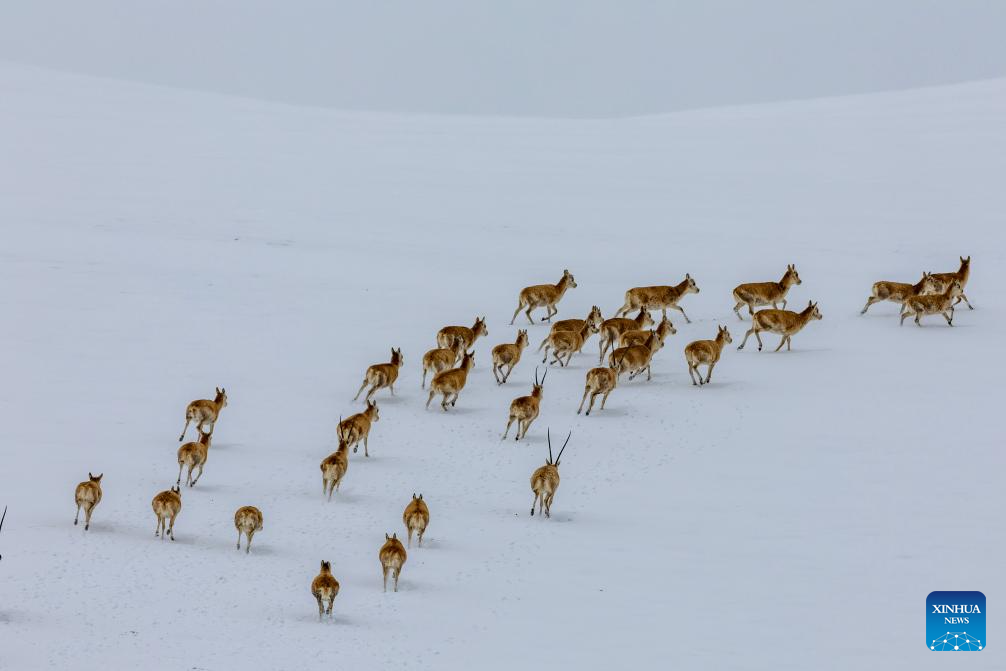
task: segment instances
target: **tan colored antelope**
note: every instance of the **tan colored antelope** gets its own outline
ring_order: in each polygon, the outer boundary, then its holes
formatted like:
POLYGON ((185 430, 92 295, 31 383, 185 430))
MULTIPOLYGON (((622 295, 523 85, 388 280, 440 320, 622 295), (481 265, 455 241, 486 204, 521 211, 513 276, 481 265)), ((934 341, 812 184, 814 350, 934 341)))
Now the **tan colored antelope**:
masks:
POLYGON ((100 484, 103 474, 96 476, 88 472, 89 480, 78 484, 75 490, 75 500, 77 508, 74 525, 78 524, 79 517, 82 507, 85 515, 85 531, 89 530, 89 526, 93 510, 101 500, 102 496, 102 490, 100 484))
POLYGON ((183 444, 177 451, 177 460, 179 467, 179 471, 176 485, 180 485, 181 476, 183 468, 188 467, 186 485, 192 487, 202 475, 203 469, 208 457, 208 452, 211 442, 211 434, 200 433, 198 441, 183 444), (198 467, 198 472, 193 479, 193 471, 198 467))
MULTIPOLYGON (((549 334, 559 331, 569 331, 580 332, 588 321, 593 323, 599 331, 604 320, 600 308, 594 305, 585 319, 568 319, 562 320, 552 323, 549 334)), ((537 351, 541 352, 544 347, 548 342, 548 336, 540 344, 537 351)))
POLYGON ((362 440, 365 447, 365 456, 369 458, 369 434, 372 424, 379 420, 379 410, 376 402, 367 400, 367 408, 362 412, 353 415, 340 422, 337 428, 337 434, 342 441, 353 447, 354 454, 358 451, 358 444, 362 440))
POLYGON ((426 405, 427 410, 435 394, 442 394, 441 407, 446 412, 448 403, 453 407, 456 403, 459 394, 466 384, 468 374, 474 365, 474 353, 469 352, 464 355, 459 367, 447 370, 437 374, 431 382, 430 392, 426 405))
POLYGON ((357 400, 360 394, 367 385, 371 386, 365 397, 365 401, 369 402, 374 394, 381 388, 389 388, 391 395, 394 396, 394 384, 397 379, 400 369, 405 361, 400 349, 392 348, 390 363, 382 363, 369 366, 365 374, 364 380, 353 401, 357 400))
POLYGON ((678 333, 670 320, 663 316, 661 321, 652 331, 648 330, 632 330, 622 333, 619 342, 619 347, 625 347, 633 345, 640 345, 645 343, 651 333, 656 333, 662 346, 665 342, 667 336, 678 333))
POLYGON ((228 403, 225 388, 216 388, 216 394, 214 400, 196 400, 189 403, 186 409, 186 421, 179 439, 180 443, 183 439, 190 422, 194 422, 198 432, 211 434, 221 411, 228 403), (204 427, 208 426, 208 430, 204 427))
POLYGON ((491 351, 493 372, 498 384, 504 384, 521 357, 523 350, 529 345, 527 330, 519 330, 515 342, 496 345, 491 351), (507 368, 506 373, 502 373, 505 366, 507 368))
POLYGON ((152 508, 157 518, 157 527, 155 531, 155 536, 160 535, 162 541, 168 534, 174 542, 173 528, 175 520, 181 509, 182 505, 180 487, 176 485, 169 490, 158 493, 152 500, 152 508))
POLYGON ((632 330, 640 330, 653 325, 654 321, 646 309, 640 309, 635 318, 616 317, 605 320, 600 327, 600 350, 598 364, 602 363, 605 354, 609 348, 614 349, 617 345, 622 333, 632 330))
POLYGON ((421 548, 423 536, 428 525, 430 516, 428 507, 421 494, 417 495, 413 493, 411 502, 406 507, 403 513, 403 521, 407 531, 408 537, 408 546, 411 547, 411 541, 414 532, 418 537, 418 544, 421 548))
POLYGON ((557 331, 550 334, 545 345, 542 363, 547 361, 550 349, 554 357, 550 364, 558 363, 563 367, 569 364, 574 354, 580 352, 592 333, 597 332, 597 325, 591 321, 585 321, 580 331, 557 331), (566 357, 564 362, 562 356, 566 357))
POLYGON ((455 339, 454 344, 452 348, 437 348, 427 351, 424 355, 422 361, 423 371, 421 384, 421 388, 425 388, 425 382, 428 372, 435 376, 438 373, 453 367, 463 358, 465 351, 465 347, 464 342, 459 339, 455 339))
POLYGON ((581 413, 588 394, 590 395, 590 401, 585 415, 589 416, 597 396, 603 394, 600 407, 603 411, 607 399, 612 390, 617 386, 618 376, 618 369, 614 366, 599 367, 589 370, 587 374, 584 392, 577 414, 581 413))
POLYGON ((440 348, 454 348, 456 339, 460 339, 463 344, 463 348, 466 352, 473 347, 476 340, 481 336, 488 336, 488 332, 484 317, 476 319, 472 327, 458 326, 444 326, 437 334, 437 342, 440 348))
POLYGON ((531 395, 516 398, 511 402, 507 426, 501 440, 505 440, 512 424, 517 421, 516 441, 526 436, 527 431, 532 422, 538 417, 543 393, 543 386, 547 372, 547 368, 540 382, 535 371, 535 382, 532 389, 531 395))
POLYGON ((743 305, 747 305, 750 315, 754 314, 754 307, 770 305, 776 309, 780 303, 784 310, 787 303, 786 296, 791 287, 802 283, 794 264, 789 264, 786 271, 779 282, 744 283, 738 286, 733 290, 733 297, 736 303, 733 309, 738 318, 742 320, 739 310, 743 305))
POLYGON ((247 538, 246 549, 246 554, 250 552, 250 546, 255 533, 263 529, 263 517, 261 512, 257 507, 251 506, 243 506, 236 511, 234 518, 234 523, 238 532, 237 549, 240 550, 240 543, 242 534, 247 538))
POLYGON ((665 318, 669 307, 682 313, 688 324, 690 320, 678 303, 687 293, 699 293, 699 288, 690 275, 686 274, 685 279, 679 284, 672 286, 656 286, 632 288, 626 292, 624 305, 616 312, 616 316, 622 316, 633 310, 644 308, 650 310, 661 310, 665 318))
POLYGON ((811 320, 821 320, 823 317, 818 308, 816 303, 808 302, 808 307, 799 313, 786 310, 767 309, 756 312, 752 319, 752 328, 748 330, 741 344, 737 349, 742 350, 748 338, 753 332, 758 342, 758 350, 762 351, 762 342, 760 338, 760 332, 765 331, 781 335, 780 343, 774 351, 778 352, 785 343, 789 352, 791 348, 791 337, 802 330, 811 320))
POLYGON ((731 335, 726 327, 720 325, 715 340, 703 340, 695 341, 686 346, 684 351, 689 373, 693 384, 701 386, 710 382, 713 369, 720 358, 724 345, 732 343, 731 335), (708 365, 707 374, 704 382, 698 369, 698 365, 708 365))
POLYGON ((969 309, 973 309, 963 291, 967 284, 970 274, 970 264, 971 256, 966 258, 960 257, 960 266, 958 271, 951 273, 937 273, 932 275, 932 284, 928 292, 937 294, 945 292, 953 281, 956 280, 960 283, 961 292, 955 301, 955 305, 962 300, 968 305, 969 309))
POLYGON ((531 488, 534 494, 531 509, 531 516, 533 516, 535 504, 539 505, 539 515, 544 512, 545 517, 550 517, 550 510, 551 504, 560 482, 558 466, 563 452, 570 439, 571 431, 558 455, 553 462, 550 438, 550 432, 547 431, 549 457, 545 464, 534 471, 530 479, 531 488))
POLYGON ((617 370, 618 374, 629 373, 629 380, 633 379, 645 370, 647 374, 647 380, 651 380, 651 365, 653 356, 663 345, 657 333, 651 331, 643 345, 634 345, 615 349, 609 357, 609 366, 617 370))
POLYGON ((540 321, 549 321, 558 311, 555 306, 560 301, 567 289, 577 287, 574 276, 565 268, 562 278, 555 284, 534 285, 522 289, 519 295, 519 301, 510 323, 512 325, 520 311, 526 308, 525 313, 529 323, 534 324, 531 314, 532 310, 539 307, 546 308, 547 315, 540 321))
POLYGON ((328 500, 331 501, 333 491, 338 491, 340 484, 348 469, 349 458, 348 455, 348 443, 344 440, 340 439, 337 450, 324 459, 320 464, 323 480, 323 495, 327 495, 328 500))
POLYGON ((332 616, 332 613, 334 601, 339 592, 340 588, 339 582, 335 579, 331 572, 331 565, 328 561, 322 560, 319 573, 313 580, 311 584, 311 592, 317 601, 319 612, 319 620, 320 622, 325 614, 332 616))
POLYGON ((888 281, 879 281, 874 283, 871 289, 871 294, 860 314, 865 314, 870 306, 878 302, 889 301, 900 304, 902 314, 904 310, 904 302, 911 297, 925 293, 929 293, 934 283, 931 273, 924 272, 922 277, 916 284, 911 284, 888 281))
POLYGON ((379 552, 379 557, 382 567, 384 583, 384 590, 386 593, 388 576, 390 571, 392 575, 394 584, 393 590, 397 592, 399 576, 402 567, 406 561, 407 557, 406 549, 397 537, 397 533, 390 536, 386 535, 386 541, 381 548, 379 552))
POLYGON ((908 299, 905 303, 905 310, 902 314, 900 323, 902 326, 906 318, 913 316, 916 324, 921 327, 921 316, 939 314, 943 316, 949 326, 953 326, 954 307, 962 293, 961 281, 954 279, 943 293, 917 296, 908 299))

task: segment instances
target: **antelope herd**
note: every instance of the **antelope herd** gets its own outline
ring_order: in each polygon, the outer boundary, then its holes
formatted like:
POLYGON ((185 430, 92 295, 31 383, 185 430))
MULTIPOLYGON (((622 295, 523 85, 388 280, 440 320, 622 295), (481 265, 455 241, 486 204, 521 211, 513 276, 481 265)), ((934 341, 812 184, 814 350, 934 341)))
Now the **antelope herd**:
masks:
MULTIPOLYGON (((599 335, 599 365, 609 351, 608 364, 589 369, 577 414, 590 415, 599 396, 601 411, 624 373, 631 380, 645 372, 649 382, 655 356, 678 331, 667 317, 668 308, 680 312, 687 324, 691 322, 680 303, 689 293, 700 293, 696 281, 688 274, 676 285, 638 287, 627 290, 623 305, 607 320, 595 304, 585 317, 555 321, 537 351, 545 350, 542 362, 566 368, 594 333, 599 335), (662 318, 655 326, 650 310, 661 310, 662 318)), ((746 305, 751 324, 737 350, 742 350, 752 334, 762 350, 762 332, 781 336, 775 351, 791 350, 792 337, 823 316, 814 300, 799 312, 786 310, 788 292, 802 282, 794 264, 789 264, 780 280, 740 284, 732 291, 734 314, 743 321, 740 309, 746 305)), ((191 423, 197 428, 198 440, 183 444, 177 451, 178 475, 174 486, 155 495, 151 503, 157 521, 155 536, 175 540, 174 527, 182 508, 182 473, 186 472, 185 487, 194 488, 201 478, 221 411, 229 404, 225 388, 216 388, 214 398, 191 401, 186 407, 181 443, 191 423)), ((337 449, 320 463, 324 498, 330 502, 348 472, 350 446, 355 454, 361 441, 369 458, 369 435, 380 414, 374 395, 386 387, 392 395, 405 359, 400 348, 392 348, 389 362, 369 366, 353 401, 365 391, 363 411, 339 420, 336 429, 337 449)), ((861 315, 877 302, 890 301, 900 304, 900 324, 911 316, 919 327, 923 316, 940 315, 952 327, 955 306, 962 301, 973 309, 964 292, 970 275, 970 257, 961 257, 958 271, 947 273, 925 273, 915 284, 887 281, 874 283, 861 315)), ((470 326, 445 326, 435 334, 436 346, 422 357, 422 388, 432 374, 426 408, 440 394, 442 411, 454 407, 475 366, 474 346, 478 338, 489 334, 484 315, 470 326)), ((719 325, 714 339, 690 341, 683 349, 688 374, 694 386, 707 386, 727 344, 733 343, 727 326, 719 325), (706 366, 704 379, 699 367, 706 366)), ((556 284, 534 285, 521 290, 511 324, 523 309, 530 325, 534 308, 546 309, 542 322, 551 322, 566 291, 578 286, 568 268, 556 284)), ((548 518, 559 483, 559 464, 572 432, 553 459, 550 434, 547 429, 548 459, 531 473, 532 512, 548 518)), ((514 440, 521 441, 540 414, 547 371, 539 378, 537 368, 530 394, 512 400, 502 441, 516 424, 514 440)), ((513 341, 495 345, 491 351, 492 370, 497 386, 506 384, 529 344, 529 331, 520 328, 513 341)), ((395 593, 408 553, 396 533, 386 534, 378 553, 385 592, 390 575, 395 593)), ((75 526, 83 510, 85 531, 89 530, 95 508, 102 501, 102 474, 88 474, 88 480, 77 484, 74 495, 76 506, 75 526)), ((402 515, 409 548, 415 535, 420 548, 430 520, 430 510, 422 494, 413 494, 402 515)), ((317 602, 320 618, 331 613, 340 587, 325 559, 310 587, 317 602)), ((249 554, 254 535, 263 529, 263 513, 251 504, 234 512, 238 551, 245 537, 245 554, 249 554)))

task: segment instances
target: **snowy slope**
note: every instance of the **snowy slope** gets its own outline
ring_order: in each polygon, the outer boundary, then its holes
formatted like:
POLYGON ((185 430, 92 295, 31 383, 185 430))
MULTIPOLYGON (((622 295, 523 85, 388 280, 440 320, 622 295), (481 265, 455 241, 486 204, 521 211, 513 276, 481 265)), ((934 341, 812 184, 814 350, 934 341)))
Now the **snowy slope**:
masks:
MULTIPOLYGON (((996 419, 1001 406, 1004 258, 1006 81, 826 100, 710 110, 617 121, 560 121, 380 116, 291 107, 2 66, 0 70, 0 283, 3 458, 0 503, 11 506, 0 540, 0 665, 4 668, 428 668, 600 668, 643 662, 686 669, 944 668, 946 661, 923 648, 923 601, 931 590, 978 589, 994 604, 1004 591, 1001 563, 1002 458, 996 419), (557 280, 567 266, 579 282, 560 304, 560 317, 582 316, 595 303, 610 317, 628 287, 696 277, 702 292, 682 301, 691 319, 656 357, 653 381, 625 383, 612 394, 605 412, 576 416, 585 370, 596 363, 596 338, 567 370, 552 370, 528 444, 499 443, 509 401, 529 389, 535 361, 530 350, 505 388, 492 382, 488 351, 517 332, 508 322, 521 286, 557 280), (790 353, 725 350, 710 388, 692 388, 680 350, 726 323, 738 344, 746 328, 731 312, 730 288, 741 282, 776 279, 795 262, 804 283, 791 291, 791 306, 817 299, 825 317, 794 338, 790 353), (341 492, 331 504, 322 500, 318 462, 334 448, 335 421, 361 406, 350 402, 367 365, 385 360, 392 345, 407 357, 395 399, 382 392, 368 460, 354 454, 341 492), (150 499, 175 481, 177 438, 187 401, 209 395, 217 384, 230 392, 202 480, 184 495, 174 543, 155 541, 150 499), (875 279, 916 281, 922 270, 951 271, 969 253, 975 266, 967 292, 977 310, 959 310, 952 330, 935 318, 899 329, 892 303, 858 314, 875 279), (419 364, 437 329, 485 314, 490 334, 477 344, 476 368, 455 410, 423 410, 419 364), (382 593, 377 551, 413 492, 423 492, 433 512, 426 547, 410 551, 399 594, 382 593), (530 472, 544 462, 546 428, 573 433, 551 519, 528 518, 530 472), (104 472, 104 496, 88 533, 73 525, 73 487, 90 472, 104 472), (342 584, 333 623, 319 624, 308 585, 324 557, 342 584), (266 521, 250 556, 234 551, 233 511, 246 503, 261 507, 266 521)), ((995 639, 972 665, 1002 669, 1004 647, 995 639)), ((530 329, 534 348, 548 329, 530 329)))

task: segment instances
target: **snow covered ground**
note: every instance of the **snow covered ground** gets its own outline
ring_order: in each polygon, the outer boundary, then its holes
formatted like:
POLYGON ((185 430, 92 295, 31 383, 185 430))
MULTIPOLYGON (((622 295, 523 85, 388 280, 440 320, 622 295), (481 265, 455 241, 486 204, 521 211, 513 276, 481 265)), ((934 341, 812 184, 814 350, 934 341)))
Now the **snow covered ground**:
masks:
MULTIPOLYGON (((683 669, 945 668, 947 660, 924 649, 924 599, 931 590, 982 590, 992 605, 993 640, 974 668, 1003 668, 997 598, 1003 594, 1001 396, 1006 190, 1006 80, 894 93, 601 121, 441 118, 337 113, 2 66, 0 70, 0 291, 3 448, 0 504, 11 507, 0 540, 0 667, 12 669, 451 668, 607 668, 644 663, 683 669), (585 370, 596 363, 597 339, 566 369, 549 372, 542 413, 524 444, 500 443, 510 399, 529 390, 536 359, 530 349, 506 386, 494 385, 488 350, 517 333, 508 323, 523 285, 556 281, 567 266, 579 283, 560 304, 560 317, 583 316, 594 303, 609 317, 629 286, 676 282, 689 272, 702 289, 682 302, 691 319, 656 357, 653 379, 619 386, 602 413, 576 416, 585 370), (790 293, 792 307, 816 299, 825 317, 794 338, 792 352, 727 349, 708 388, 691 387, 681 349, 726 323, 738 345, 746 327, 731 312, 730 290, 739 282, 776 279, 794 262, 804 282, 790 293), (150 498, 175 482, 177 439, 186 402, 209 395, 217 384, 229 392, 202 481, 184 494, 174 543, 155 540, 150 498), (368 459, 354 454, 340 494, 325 503, 317 464, 335 448, 334 423, 361 406, 350 402, 367 365, 385 360, 393 345, 407 358, 394 399, 382 391, 368 459), (916 281, 923 270, 951 271, 970 253, 972 310, 958 310, 953 329, 937 318, 899 328, 893 303, 858 314, 875 279, 916 281), (469 385, 452 411, 424 410, 419 364, 437 328, 488 318, 469 385), (433 513, 425 547, 411 550, 398 593, 383 593, 377 553, 386 532, 402 532, 401 513, 413 492, 422 492, 433 513), (573 431, 550 521, 530 516, 529 473, 544 462, 546 426, 558 435, 573 431), (73 525, 73 487, 90 472, 104 472, 104 495, 89 532, 73 525), (342 584, 332 623, 319 624, 309 585, 324 558, 342 584), (260 506, 266 521, 250 556, 234 551, 233 511, 245 503, 260 506)), ((532 349, 548 330, 532 327, 532 349)))

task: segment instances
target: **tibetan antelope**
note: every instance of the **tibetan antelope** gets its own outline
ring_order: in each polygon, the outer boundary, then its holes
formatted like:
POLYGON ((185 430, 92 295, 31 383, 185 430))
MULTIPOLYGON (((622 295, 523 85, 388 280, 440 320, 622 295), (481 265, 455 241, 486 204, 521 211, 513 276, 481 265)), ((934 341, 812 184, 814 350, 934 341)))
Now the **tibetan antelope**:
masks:
POLYGON ((531 488, 534 494, 531 509, 531 516, 533 516, 535 504, 539 505, 539 515, 544 512, 545 517, 550 517, 550 506, 560 482, 560 478, 558 468, 562 454, 571 436, 571 431, 558 455, 553 462, 549 431, 547 431, 549 457, 545 464, 534 471, 530 479, 531 488))
POLYGON ((418 544, 421 548, 422 543, 422 539, 429 522, 429 509, 421 494, 417 495, 413 493, 411 502, 406 507, 403 513, 403 521, 407 531, 408 537, 408 546, 411 547, 411 541, 414 532, 418 537, 418 544))
POLYGON ((969 309, 973 309, 963 291, 967 284, 970 273, 970 256, 965 258, 960 256, 960 266, 958 271, 950 273, 938 273, 932 275, 932 285, 927 293, 933 293, 937 294, 942 293, 947 289, 954 280, 959 281, 961 292, 955 301, 955 305, 962 300, 968 305, 969 309))
POLYGON ((474 365, 474 353, 469 352, 464 355, 459 367, 447 370, 437 374, 431 382, 430 392, 426 405, 427 410, 435 394, 442 394, 441 407, 446 412, 448 403, 453 407, 456 403, 459 393, 465 386, 468 374, 474 365))
POLYGON ((663 317, 661 321, 652 331, 646 330, 632 330, 622 333, 619 342, 619 347, 625 347, 633 345, 640 345, 645 343, 651 332, 655 332, 658 336, 661 346, 664 344, 667 336, 678 332, 669 319, 663 317))
POLYGON ((589 370, 587 374, 584 392, 577 414, 581 413, 588 394, 590 395, 590 401, 585 415, 589 416, 597 395, 603 395, 599 409, 603 410, 608 396, 617 385, 618 377, 618 369, 614 366, 608 367, 599 367, 589 370))
POLYGON ((724 345, 733 342, 727 327, 719 326, 716 338, 712 340, 703 340, 695 341, 686 346, 684 351, 690 377, 694 385, 702 385, 710 382, 713 369, 720 358, 724 345), (701 374, 698 370, 698 365, 708 365, 706 378, 704 382, 701 374))
POLYGON ((327 495, 329 501, 331 501, 332 493, 338 490, 342 480, 348 469, 348 443, 340 437, 339 444, 337 450, 324 459, 320 464, 323 480, 323 495, 327 495))
MULTIPOLYGON (((599 331, 604 320, 599 307, 594 305, 585 319, 579 319, 575 318, 562 320, 552 323, 550 331, 550 334, 559 331, 573 331, 577 332, 581 331, 587 322, 593 322, 599 331)), ((537 351, 540 353, 548 342, 548 336, 540 344, 537 351)))
POLYGON ((483 336, 488 336, 488 332, 484 317, 476 319, 472 327, 456 326, 444 326, 437 334, 436 339, 440 348, 454 348, 456 339, 460 339, 463 345, 463 350, 467 351, 472 348, 478 337, 483 336))
POLYGON ((78 524, 79 515, 82 508, 85 514, 85 531, 89 530, 89 525, 94 507, 101 501, 102 496, 101 481, 103 474, 96 476, 88 472, 89 480, 78 484, 75 491, 75 500, 77 508, 74 525, 78 524))
POLYGON ((781 335, 780 343, 774 351, 778 352, 785 343, 789 352, 791 348, 791 337, 802 330, 811 320, 819 320, 823 318, 816 303, 808 302, 808 307, 799 313, 787 310, 767 309, 756 312, 752 318, 752 328, 748 330, 741 344, 737 349, 742 350, 748 338, 753 332, 758 342, 758 350, 762 351, 762 342, 760 338, 760 332, 765 331, 781 335))
POLYGON ((663 345, 656 331, 649 333, 645 342, 641 345, 635 345, 614 349, 609 357, 609 366, 615 369, 619 375, 628 372, 630 381, 645 370, 647 374, 647 380, 651 379, 651 367, 652 357, 663 345))
POLYGON ((585 321, 583 327, 578 331, 558 331, 550 333, 547 339, 542 363, 546 363, 551 348, 553 356, 552 364, 557 363, 564 367, 569 364, 574 354, 580 352, 592 333, 597 332, 598 328, 593 321, 585 321), (564 362, 562 356, 566 357, 564 362))
POLYGON ((922 295, 909 298, 905 303, 905 311, 901 314, 901 326, 907 317, 913 316, 916 324, 921 327, 921 316, 939 314, 943 316, 949 326, 953 326, 952 322, 954 313, 954 306, 962 294, 962 286, 960 280, 954 279, 947 287, 945 291, 939 294, 922 295))
POLYGON ((322 620, 323 615, 328 614, 331 618, 334 601, 339 592, 340 587, 339 583, 334 577, 331 572, 331 563, 322 559, 319 573, 313 580, 311 584, 311 592, 317 601, 319 612, 319 621, 322 620))
POLYGON ((155 531, 155 536, 160 535, 162 540, 169 535, 174 542, 173 528, 175 520, 182 507, 180 487, 176 485, 169 490, 162 491, 155 496, 152 501, 152 508, 157 518, 157 527, 155 531))
POLYGON ((891 301, 901 305, 901 310, 903 314, 905 301, 912 297, 926 293, 930 293, 934 283, 931 273, 924 272, 922 277, 915 285, 911 284, 888 281, 879 281, 874 283, 871 289, 871 294, 860 314, 865 314, 870 306, 878 302, 891 301))
POLYGON ((216 388, 216 394, 214 400, 196 400, 189 403, 186 409, 186 421, 179 439, 180 443, 183 439, 190 422, 194 422, 198 431, 211 434, 221 411, 228 403, 225 388, 216 388), (203 427, 209 426, 208 430, 203 427))
POLYGON ((498 384, 504 384, 515 366, 519 361, 523 351, 528 345, 528 339, 527 330, 519 330, 515 342, 496 345, 491 351, 493 372, 498 384), (505 375, 502 371, 505 366, 507 370, 505 375))
POLYGON ((781 303, 784 310, 787 303, 786 296, 791 287, 802 283, 794 264, 789 264, 786 271, 779 282, 746 283, 737 286, 733 291, 733 297, 736 303, 733 309, 738 318, 742 320, 739 310, 743 305, 747 305, 750 315, 754 314, 754 307, 770 305, 775 308, 781 303))
POLYGON ((435 376, 438 373, 451 368, 456 365, 463 358, 465 351, 465 346, 463 341, 456 338, 452 348, 438 348, 432 349, 426 352, 423 357, 422 362, 423 371, 422 375, 421 388, 425 388, 425 382, 428 372, 435 376))
POLYGON ((368 367, 362 384, 353 400, 355 401, 367 386, 371 386, 365 397, 365 401, 369 402, 378 389, 388 387, 393 397, 395 392, 393 386, 398 377, 399 371, 405 361, 400 349, 392 348, 390 363, 375 364, 368 367))
POLYGON ((206 433, 200 433, 198 441, 183 444, 177 451, 177 460, 179 467, 179 471, 176 485, 180 485, 181 475, 184 467, 188 467, 186 485, 191 487, 195 485, 202 474, 207 459, 212 436, 206 433), (198 467, 198 472, 193 479, 193 471, 198 467))
POLYGON ((379 420, 379 410, 376 402, 367 400, 367 407, 363 412, 355 414, 339 422, 337 429, 337 434, 341 442, 346 442, 348 446, 352 446, 355 454, 358 450, 358 443, 363 440, 365 448, 365 456, 369 458, 369 434, 372 424, 379 420))
POLYGON ((679 284, 672 286, 656 286, 632 288, 626 292, 624 305, 616 312, 616 316, 622 316, 633 310, 643 308, 650 310, 661 310, 664 317, 668 308, 675 309, 681 313, 689 324, 690 320, 678 303, 687 293, 699 293, 699 288, 690 275, 686 274, 685 279, 679 284))
POLYGON ((397 593, 399 575, 402 567, 407 559, 407 554, 405 548, 395 533, 390 536, 386 535, 386 541, 381 548, 379 552, 379 557, 382 567, 384 586, 384 590, 386 593, 389 570, 392 574, 393 580, 393 589, 397 593))
POLYGON ((238 532, 237 549, 240 550, 240 544, 242 533, 247 538, 246 549, 246 554, 250 552, 250 546, 255 533, 263 529, 263 517, 261 511, 257 508, 253 506, 243 506, 236 511, 234 518, 234 523, 238 532))
POLYGON ((617 345, 622 333, 632 330, 641 330, 655 323, 646 308, 641 308, 635 318, 616 317, 605 320, 601 325, 599 339, 600 350, 598 364, 602 363, 605 354, 609 348, 614 349, 617 345))
POLYGON ((543 386, 548 369, 539 382, 536 369, 535 374, 535 382, 532 389, 531 395, 516 398, 510 403, 509 418, 506 428, 501 440, 505 440, 512 424, 517 421, 516 441, 526 436, 527 431, 532 422, 538 417, 543 393, 543 386))
POLYGON ((510 323, 512 325, 520 311, 526 308, 525 313, 529 323, 534 324, 531 314, 532 310, 539 307, 544 307, 547 314, 540 321, 548 321, 558 312, 556 305, 561 299, 568 288, 576 288, 577 285, 573 276, 568 269, 564 269, 563 277, 555 284, 534 285, 522 289, 519 295, 519 302, 510 323))

